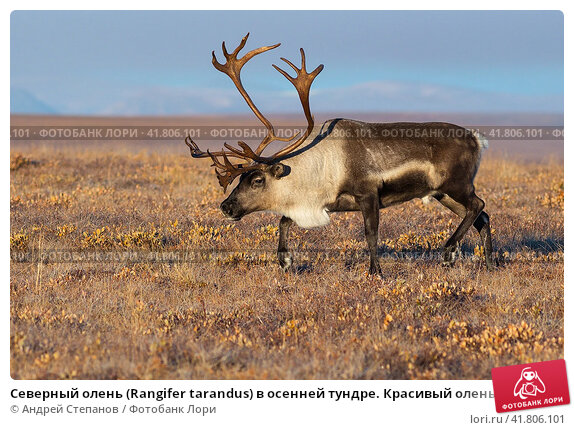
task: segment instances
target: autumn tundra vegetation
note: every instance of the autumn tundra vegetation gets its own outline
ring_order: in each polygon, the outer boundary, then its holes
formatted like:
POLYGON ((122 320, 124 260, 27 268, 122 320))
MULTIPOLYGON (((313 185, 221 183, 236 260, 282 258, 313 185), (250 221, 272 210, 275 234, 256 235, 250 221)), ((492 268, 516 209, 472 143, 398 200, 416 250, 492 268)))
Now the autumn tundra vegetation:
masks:
POLYGON ((371 276, 361 213, 332 213, 330 225, 315 230, 291 226, 290 248, 295 257, 292 269, 286 273, 277 265, 278 214, 256 213, 235 222, 225 219, 218 206, 224 197, 207 159, 192 161, 182 141, 118 141, 104 142, 44 141, 12 141, 10 165, 10 316, 11 376, 20 379, 489 379, 491 367, 563 358, 564 314, 564 174, 561 149, 548 156, 548 142, 492 142, 474 182, 491 218, 495 270, 487 270, 479 234, 470 230, 461 243, 462 256, 450 267, 442 267, 442 247, 461 220, 436 202, 425 204, 419 199, 380 211, 378 254, 383 276, 371 276))

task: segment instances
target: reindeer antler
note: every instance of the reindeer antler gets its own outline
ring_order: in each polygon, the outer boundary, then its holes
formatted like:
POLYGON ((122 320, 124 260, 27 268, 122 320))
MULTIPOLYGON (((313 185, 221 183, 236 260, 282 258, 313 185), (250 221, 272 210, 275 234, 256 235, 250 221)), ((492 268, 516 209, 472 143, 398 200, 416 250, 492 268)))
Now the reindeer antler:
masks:
POLYGON ((243 142, 238 142, 241 147, 247 149, 248 155, 233 153, 241 151, 224 144, 225 147, 231 148, 233 152, 220 151, 216 152, 205 151, 201 151, 196 143, 195 143, 188 134, 185 140, 186 145, 190 148, 191 156, 194 158, 203 158, 210 157, 213 162, 212 166, 215 167, 215 172, 219 182, 225 193, 228 185, 232 183, 235 178, 243 173, 257 168, 257 164, 244 165, 240 164, 234 164, 230 162, 228 157, 234 157, 247 160, 253 160, 249 153, 252 153, 251 148, 243 142), (217 157, 223 157, 223 163, 218 160, 217 157))
POLYGON ((197 158, 211 157, 220 185, 225 189, 236 177, 245 172, 256 169, 261 164, 269 164, 291 153, 303 143, 313 130, 314 120, 309 108, 309 98, 310 88, 314 79, 323 70, 323 65, 318 66, 313 72, 307 74, 304 51, 301 47, 302 64, 300 69, 284 58, 280 58, 296 71, 295 79, 274 64, 273 67, 286 77, 295 87, 298 93, 308 125, 304 134, 294 142, 271 156, 265 158, 261 155, 267 146, 274 141, 291 142, 297 135, 291 138, 281 138, 276 136, 273 126, 269 120, 264 117, 255 105, 243 86, 240 75, 242 67, 252 58, 257 55, 280 46, 279 44, 257 48, 238 58, 238 54, 245 45, 249 36, 249 32, 232 53, 228 53, 224 41, 222 45, 222 51, 227 63, 222 64, 218 61, 214 51, 212 53, 212 62, 215 68, 229 76, 244 99, 253 112, 269 131, 254 152, 245 142, 238 141, 239 149, 224 142, 224 146, 228 151, 223 150, 217 152, 201 151, 189 135, 184 141, 190 149, 192 157, 197 158), (235 164, 230 161, 229 157, 252 161, 250 165, 235 164), (218 160, 217 157, 222 157, 223 161, 218 160))

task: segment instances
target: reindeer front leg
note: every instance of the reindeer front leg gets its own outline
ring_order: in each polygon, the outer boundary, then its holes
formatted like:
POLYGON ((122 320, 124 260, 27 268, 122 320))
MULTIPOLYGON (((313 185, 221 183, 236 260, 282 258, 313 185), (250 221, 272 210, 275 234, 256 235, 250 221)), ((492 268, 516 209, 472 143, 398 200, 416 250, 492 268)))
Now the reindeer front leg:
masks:
POLYGON ((292 263, 292 255, 289 251, 287 246, 289 230, 293 222, 292 219, 282 215, 279 225, 279 236, 278 253, 277 253, 280 265, 283 270, 286 271, 291 267, 292 263))
POLYGON ((379 222, 379 202, 378 195, 375 193, 360 197, 358 201, 364 220, 365 234, 370 256, 370 263, 369 274, 375 274, 382 275, 382 274, 377 255, 378 230, 379 222))

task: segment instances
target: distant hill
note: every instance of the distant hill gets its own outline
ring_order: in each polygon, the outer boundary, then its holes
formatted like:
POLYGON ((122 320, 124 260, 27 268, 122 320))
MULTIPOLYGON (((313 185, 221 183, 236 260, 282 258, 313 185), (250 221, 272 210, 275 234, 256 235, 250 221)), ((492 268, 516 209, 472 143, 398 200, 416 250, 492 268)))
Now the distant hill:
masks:
POLYGON ((114 103, 99 111, 98 114, 105 115, 135 116, 148 115, 158 115, 162 116, 195 114, 199 112, 212 112, 225 113, 237 106, 243 106, 243 100, 230 89, 183 89, 161 88, 150 88, 137 90, 122 96, 114 103))
POLYGON ((55 109, 45 103, 37 98, 29 92, 23 89, 10 87, 10 113, 29 114, 53 114, 57 113, 55 109))

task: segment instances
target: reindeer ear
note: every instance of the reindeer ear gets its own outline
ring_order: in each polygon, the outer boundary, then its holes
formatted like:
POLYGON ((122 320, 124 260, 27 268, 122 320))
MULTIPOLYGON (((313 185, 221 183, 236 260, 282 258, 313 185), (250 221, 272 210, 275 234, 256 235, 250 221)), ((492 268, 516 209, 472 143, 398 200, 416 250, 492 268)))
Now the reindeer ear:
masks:
POLYGON ((289 174, 290 170, 290 167, 285 165, 281 163, 276 163, 270 167, 269 171, 271 175, 278 179, 289 174))

